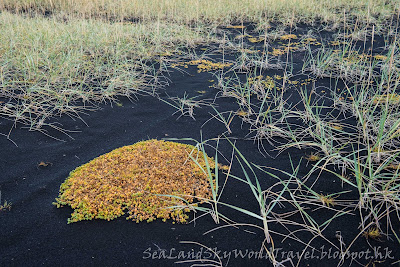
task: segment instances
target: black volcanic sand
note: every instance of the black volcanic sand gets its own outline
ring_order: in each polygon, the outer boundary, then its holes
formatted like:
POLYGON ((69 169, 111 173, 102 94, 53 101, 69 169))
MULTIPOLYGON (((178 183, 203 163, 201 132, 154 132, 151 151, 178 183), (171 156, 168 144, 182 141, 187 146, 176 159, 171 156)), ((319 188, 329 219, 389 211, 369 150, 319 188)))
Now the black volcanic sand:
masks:
MULTIPOLYGON (((227 130, 223 124, 214 119, 209 120, 214 111, 209 105, 195 109, 195 119, 175 113, 176 109, 155 97, 141 94, 134 102, 124 98, 118 99, 119 105, 104 105, 97 111, 82 115, 83 122, 66 116, 54 118, 52 122, 61 123, 64 129, 75 131, 70 133, 71 138, 62 133, 48 129, 50 135, 63 141, 56 140, 39 132, 30 132, 19 125, 12 131, 11 138, 18 147, 5 138, 0 138, 0 187, 2 199, 12 202, 12 210, 0 212, 0 266, 35 266, 44 265, 89 266, 93 265, 108 266, 130 265, 135 266, 173 266, 178 261, 200 259, 219 260, 200 245, 210 247, 217 252, 224 266, 271 266, 264 253, 258 258, 264 234, 260 229, 243 226, 237 228, 226 227, 204 234, 208 231, 225 224, 216 225, 210 215, 197 218, 194 223, 183 225, 170 222, 135 223, 122 217, 111 221, 97 220, 66 224, 72 210, 68 207, 57 209, 52 203, 58 195, 61 183, 67 178, 70 171, 96 157, 119 147, 147 139, 180 138, 208 139, 218 137, 227 130), (43 161, 49 166, 37 166, 43 161), (193 243, 180 243, 186 241, 193 243)), ((215 99, 216 108, 220 111, 236 111, 240 108, 233 98, 216 97, 218 89, 211 87, 214 76, 209 73, 197 73, 196 66, 189 66, 184 73, 172 69, 167 74, 169 85, 157 91, 160 98, 166 100, 170 97, 182 97, 185 93, 198 100, 215 99)), ((249 162, 291 172, 291 160, 296 164, 311 151, 290 149, 278 155, 268 143, 263 143, 264 148, 275 157, 265 157, 259 151, 259 144, 249 138, 249 127, 236 115, 230 126, 233 132, 228 137, 235 138, 237 146, 249 162)), ((373 264, 385 266, 400 259, 399 244, 383 237, 381 241, 368 240, 361 236, 353 245, 350 252, 358 252, 357 262, 348 259, 343 266, 373 264), (373 255, 375 247, 378 258, 364 258, 373 255)), ((309 244, 318 250, 308 249, 299 266, 336 266, 339 262, 337 251, 325 240, 317 238, 309 244)), ((222 201, 257 213, 258 204, 247 185, 230 178, 221 197, 222 201)), ((339 230, 347 245, 358 235, 359 218, 356 211, 354 216, 343 216, 333 221, 324 233, 328 240, 339 246, 337 235, 339 230)), ((278 261, 283 261, 290 257, 295 265, 297 261, 296 253, 303 251, 305 245, 289 239, 282 241, 282 235, 273 235, 278 261)), ((334 175, 322 174, 314 190, 327 194, 346 190, 334 175)), ((262 226, 260 221, 228 208, 221 207, 221 213, 239 223, 251 223, 262 226)), ((262 172, 257 172, 262 188, 266 189, 278 181, 274 178, 262 172)), ((303 63, 304 52, 297 52, 293 54, 294 73, 299 72, 303 63)), ((225 139, 220 141, 219 150, 225 157, 230 158, 232 147, 225 139)), ((332 216, 324 209, 311 214, 320 224, 332 216)), ((2 119, 0 123, 0 133, 8 133, 13 126, 13 122, 2 119)), ((295 104, 300 100, 295 88, 289 88, 286 93, 295 104)), ((303 159, 298 176, 304 176, 312 166, 303 159)), ((233 165, 232 173, 245 178, 236 160, 233 165)), ((287 230, 276 224, 270 224, 270 229, 287 235, 287 230)), ((319 35, 322 40, 333 40, 332 33, 320 31, 319 35)), ((306 243, 313 237, 304 231, 296 234, 306 243)), ((317 82, 321 87, 330 85, 330 79, 322 79, 317 82)), ((306 33, 309 28, 299 27, 296 34, 306 33)), ((355 191, 346 195, 350 199, 358 199, 355 191)), ((383 43, 383 37, 376 38, 376 50, 380 47, 377 43, 383 43)), ((282 74, 282 71, 272 70, 263 74, 282 74)), ((217 61, 222 56, 217 53, 209 56, 217 61)), ((247 44, 258 50, 263 44, 247 44)), ((233 37, 242 30, 231 30, 233 37)), ((225 56, 227 60, 235 58, 233 54, 225 56)), ((209 149, 209 155, 214 156, 215 151, 209 149)), ((283 266, 292 266, 287 260, 283 266)), ((195 262, 187 263, 180 266, 189 266, 195 262)), ((284 175, 274 172, 284 179, 284 175)), ((308 76, 298 76, 302 79, 308 76)))

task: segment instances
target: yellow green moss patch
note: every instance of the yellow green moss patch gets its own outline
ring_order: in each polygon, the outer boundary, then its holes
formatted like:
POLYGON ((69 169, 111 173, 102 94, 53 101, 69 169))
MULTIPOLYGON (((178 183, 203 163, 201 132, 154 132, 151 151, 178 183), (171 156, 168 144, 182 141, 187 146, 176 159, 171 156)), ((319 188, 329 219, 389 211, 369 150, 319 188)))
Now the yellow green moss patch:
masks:
POLYGON ((245 111, 241 110, 239 110, 239 112, 238 110, 236 114, 241 117, 245 117, 249 115, 249 113, 245 111))
POLYGON ((393 93, 394 94, 390 94, 378 95, 373 98, 373 104, 386 104, 384 103, 393 104, 399 104, 400 102, 400 95, 393 93))
POLYGON ((280 49, 276 49, 274 47, 272 52, 268 52, 275 56, 277 56, 285 54, 285 51, 284 51, 280 49))
POLYGON ((306 158, 305 156, 306 160, 313 162, 314 162, 318 161, 322 159, 322 157, 318 154, 311 153, 311 154, 306 156, 306 158))
MULTIPOLYGON (((172 142, 156 140, 149 140, 116 149, 89 162, 75 169, 61 186, 59 196, 54 204, 58 207, 71 206, 74 210, 68 223, 77 222, 83 220, 99 219, 112 220, 126 213, 130 215, 126 218, 138 222, 145 220, 150 222, 158 218, 164 220, 171 219, 178 222, 185 223, 188 217, 189 208, 168 208, 172 206, 186 205, 184 200, 194 206, 206 199, 210 199, 212 194, 208 177, 190 157, 190 152, 204 170, 206 170, 206 163, 202 153, 194 146, 172 142), (170 197, 171 195, 183 198, 170 197)), ((215 161, 211 158, 207 157, 210 166, 215 166, 215 161)))
POLYGON ((387 56, 383 55, 376 55, 373 57, 377 60, 385 61, 387 58, 387 56))
POLYGON ((232 29, 243 29, 247 27, 243 25, 230 25, 225 28, 232 29))
POLYGON ((282 40, 286 40, 297 39, 297 36, 294 34, 286 34, 288 35, 284 35, 280 36, 281 41, 282 40))
POLYGON ((233 65, 233 63, 227 63, 217 62, 215 63, 211 61, 202 59, 198 59, 200 60, 194 60, 187 62, 176 63, 171 65, 172 68, 175 68, 181 66, 188 68, 188 65, 193 65, 191 66, 197 65, 198 71, 198 73, 203 72, 212 71, 227 68, 225 67, 229 67, 233 65))
POLYGON ((275 85, 275 83, 272 77, 268 76, 268 75, 264 77, 265 76, 260 75, 259 76, 253 77, 249 77, 248 79, 248 83, 251 85, 259 85, 269 89, 274 87, 275 85))
POLYGON ((247 39, 250 41, 248 42, 255 43, 259 43, 265 40, 263 39, 265 38, 260 37, 256 38, 258 37, 251 37, 247 39))

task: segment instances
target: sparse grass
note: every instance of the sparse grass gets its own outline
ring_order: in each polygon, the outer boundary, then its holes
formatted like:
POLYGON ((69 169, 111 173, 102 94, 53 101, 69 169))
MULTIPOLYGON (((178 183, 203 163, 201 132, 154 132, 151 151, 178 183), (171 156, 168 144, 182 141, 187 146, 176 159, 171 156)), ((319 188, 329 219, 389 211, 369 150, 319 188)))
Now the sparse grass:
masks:
MULTIPOLYGON (((365 22, 364 15, 368 14, 366 23, 384 23, 385 19, 396 14, 395 1, 356 2, 352 1, 274 1, 268 4, 262 1, 220 1, 216 4, 212 1, 195 1, 188 6, 184 1, 127 1, 97 0, 93 1, 79 0, 66 1, 54 0, 1 0, 0 7, 3 11, 0 16, 2 36, 0 47, 2 54, 0 61, 1 71, 0 79, 2 90, 0 96, 8 101, 2 104, 0 115, 26 125, 31 130, 42 130, 45 125, 61 130, 60 126, 50 123, 49 118, 65 113, 74 117, 79 117, 80 112, 93 108, 93 103, 112 100, 117 96, 122 95, 130 97, 139 91, 145 91, 151 87, 152 93, 160 81, 158 76, 167 56, 173 55, 180 47, 185 48, 210 40, 206 33, 211 31, 206 25, 228 25, 241 20, 241 25, 230 26, 230 28, 244 30, 243 21, 252 21, 262 25, 267 25, 268 21, 278 21, 284 24, 299 22, 311 23, 314 19, 319 18, 326 22, 332 21, 349 23, 354 19, 360 23, 365 22), (149 62, 159 62, 160 70, 149 67, 149 62), (17 14, 27 14, 31 16, 21 16, 17 14), (128 21, 140 21, 140 23, 132 23, 128 21), (347 14, 339 9, 348 10, 347 14), (36 17, 43 14, 46 18, 36 17)), ((198 62, 199 72, 226 67, 232 63, 212 63, 205 61, 198 62)), ((248 57, 249 64, 266 68, 281 68, 280 63, 273 64, 248 57)), ((297 47, 290 46, 272 50, 271 56, 280 56, 297 47)), ((284 41, 296 40, 297 35, 282 33, 276 37, 284 41)), ((255 42, 265 42, 268 36, 266 32, 265 37, 258 38, 255 42)), ((347 72, 346 77, 354 76, 354 72, 347 72)))
MULTIPOLYGON (((221 191, 218 198, 213 198, 210 202, 212 208, 198 207, 194 209, 207 213, 211 213, 214 218, 223 218, 227 225, 218 226, 206 233, 209 233, 225 227, 230 227, 249 226, 262 231, 264 235, 264 240, 259 251, 264 251, 274 266, 279 266, 287 260, 279 261, 275 256, 275 245, 274 238, 279 237, 304 244, 306 249, 316 237, 321 237, 334 247, 341 250, 338 246, 324 237, 323 233, 333 220, 341 216, 351 214, 350 209, 352 206, 335 199, 348 192, 340 192, 329 195, 324 195, 316 193, 312 188, 306 186, 298 176, 299 166, 292 165, 292 172, 277 170, 271 167, 257 165, 247 161, 243 154, 238 149, 235 144, 228 139, 233 148, 231 164, 234 162, 240 165, 242 172, 242 176, 237 176, 230 173, 230 166, 227 171, 226 175, 227 179, 224 183, 229 183, 229 179, 234 179, 241 182, 250 188, 259 208, 257 212, 223 202, 220 200, 222 193, 221 191), (218 212, 218 206, 231 208, 248 216, 258 220, 261 224, 252 224, 244 222, 238 222, 233 219, 229 218, 218 212), (320 222, 311 216, 310 207, 317 209, 326 208, 332 213, 332 218, 324 222, 320 222), (260 183, 256 170, 261 170, 262 174, 266 175, 271 179, 278 180, 269 189, 262 189, 260 183), (301 239, 296 233, 305 232, 311 233, 311 238, 308 240, 301 239), (287 231, 286 233, 275 230, 275 225, 282 225, 287 231), (280 175, 273 174, 273 171, 279 171, 280 175), (295 228, 297 230, 288 230, 295 228), (281 209, 287 206, 288 208, 281 209)), ((215 182, 218 183, 218 176, 214 176, 209 172, 209 178, 216 177, 215 182)), ((303 259, 299 256, 298 263, 303 259)), ((206 142, 204 141, 200 144, 203 146, 206 142)), ((215 221, 219 224, 219 219, 215 221)))
MULTIPOLYGON (((349 200, 337 210, 336 216, 348 215, 356 210, 360 219, 359 233, 343 252, 347 252, 357 239, 361 236, 371 239, 381 239, 393 236, 400 243, 399 232, 394 226, 400 222, 398 211, 400 205, 398 168, 400 139, 399 94, 400 79, 398 73, 398 36, 383 54, 373 55, 372 51, 366 52, 355 49, 354 43, 357 38, 350 36, 348 41, 335 43, 335 48, 326 47, 326 43, 316 53, 310 48, 302 73, 311 74, 311 82, 289 80, 290 74, 284 73, 280 79, 263 79, 261 66, 253 68, 256 56, 245 58, 253 69, 247 72, 247 80, 231 79, 220 87, 223 96, 236 98, 242 121, 251 125, 257 134, 257 138, 261 144, 265 141, 275 145, 280 144, 277 148, 281 151, 290 148, 311 148, 317 152, 306 157, 313 165, 307 175, 300 180, 297 176, 293 176, 299 188, 286 187, 299 213, 305 212, 304 205, 317 205, 317 209, 331 210, 338 208, 339 199, 345 192, 330 194, 317 193, 312 189, 324 172, 334 174, 342 183, 358 192, 359 198, 349 200), (315 87, 315 81, 330 77, 332 86, 327 88, 330 94, 320 94, 326 91, 315 87), (293 104, 288 96, 284 93, 290 85, 298 91, 301 101, 293 104), (270 127, 271 135, 262 135, 257 133, 265 132, 266 127, 270 127), (311 186, 305 184, 312 177, 317 180, 312 182, 311 186), (339 81, 344 84, 341 89, 337 85, 339 81), (385 226, 386 232, 381 231, 385 226)), ((304 213, 309 231, 316 237, 323 235, 314 219, 304 213)), ((285 50, 280 55, 288 55, 289 50, 285 50)), ((331 220, 321 224, 327 227, 331 220)), ((288 61, 280 64, 288 65, 288 61)), ((283 203, 283 199, 278 200, 283 203)))
POLYGON ((270 2, 251 0, 240 1, 236 0, 232 1, 224 0, 216 2, 212 0, 198 0, 189 2, 182 0, 167 1, 123 0, 116 1, 110 0, 71 0, 67 1, 59 0, 1 0, 0 8, 15 12, 44 14, 57 16, 70 15, 87 18, 102 18, 118 20, 147 20, 162 19, 188 23, 201 21, 206 22, 230 23, 244 21, 261 21, 276 20, 282 23, 290 23, 293 17, 300 22, 311 22, 319 17, 326 22, 342 22, 344 19, 350 21, 359 19, 369 23, 378 23, 392 15, 398 2, 394 0, 388 1, 380 0, 376 1, 314 0, 301 0, 297 1, 287 0, 278 0, 270 2))
POLYGON ((2 33, 0 40, 0 49, 2 53, 0 59, 1 70, 0 77, 0 98, 5 99, 0 106, 0 115, 26 125, 32 130, 41 130, 44 125, 53 126, 47 122, 49 118, 65 113, 78 118, 81 111, 93 109, 96 103, 112 101, 118 96, 131 97, 140 92, 150 91, 152 84, 157 83, 157 71, 152 68, 150 63, 158 60, 161 65, 163 59, 160 55, 165 50, 174 52, 181 47, 189 47, 200 41, 207 41, 207 35, 183 25, 159 23, 155 22, 146 24, 109 24, 98 21, 77 19, 67 24, 53 19, 39 18, 26 18, 5 12, 0 14, 0 29, 2 33))
POLYGON ((199 108, 203 106, 213 106, 213 104, 211 100, 195 100, 196 97, 193 97, 189 98, 186 92, 182 98, 176 97, 170 97, 169 100, 170 101, 166 100, 160 98, 160 100, 178 110, 172 114, 180 113, 179 117, 176 119, 178 119, 182 116, 188 116, 195 120, 195 114, 194 112, 195 108, 199 108))

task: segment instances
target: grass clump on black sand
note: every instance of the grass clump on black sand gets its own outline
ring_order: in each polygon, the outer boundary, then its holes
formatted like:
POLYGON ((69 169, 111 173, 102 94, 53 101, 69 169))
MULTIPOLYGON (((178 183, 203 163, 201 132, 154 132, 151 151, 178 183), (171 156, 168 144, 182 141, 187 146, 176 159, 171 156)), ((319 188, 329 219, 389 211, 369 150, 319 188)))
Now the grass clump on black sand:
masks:
MULTIPOLYGON (((127 210, 130 215, 126 218, 139 222, 145 220, 149 222, 161 217, 164 221, 169 218, 181 223, 187 222, 188 216, 184 212, 190 212, 190 208, 170 208, 174 206, 184 206, 190 203, 194 206, 198 205, 195 202, 211 198, 212 190, 207 176, 200 167, 205 168, 207 164, 202 156, 194 161, 190 159, 200 152, 195 146, 166 141, 149 140, 116 149, 89 162, 75 169, 61 186, 59 196, 54 204, 60 207, 67 205, 71 206, 74 210, 71 217, 68 221, 70 223, 84 220, 99 219, 111 220, 123 215, 127 210)), ((207 158, 208 162, 212 163, 213 159, 207 158)))
POLYGON ((6 199, 2 205, 1 202, 1 189, 0 191, 0 212, 4 211, 8 211, 6 210, 10 211, 12 206, 12 203, 11 202, 7 202, 6 199))
POLYGON ((31 130, 43 131, 43 126, 50 126, 60 131, 60 127, 49 122, 50 118, 64 114, 78 118, 82 112, 95 109, 97 104, 115 100, 119 96, 132 97, 138 93, 149 91, 157 74, 149 61, 155 61, 164 50, 174 50, 198 42, 200 32, 183 25, 152 22, 141 24, 106 23, 93 20, 76 19, 68 23, 53 19, 39 17, 35 18, 28 18, 3 11, 0 15, 0 29, 3 34, 0 37, 0 63, 1 67, 0 84, 0 116, 25 125, 31 130))

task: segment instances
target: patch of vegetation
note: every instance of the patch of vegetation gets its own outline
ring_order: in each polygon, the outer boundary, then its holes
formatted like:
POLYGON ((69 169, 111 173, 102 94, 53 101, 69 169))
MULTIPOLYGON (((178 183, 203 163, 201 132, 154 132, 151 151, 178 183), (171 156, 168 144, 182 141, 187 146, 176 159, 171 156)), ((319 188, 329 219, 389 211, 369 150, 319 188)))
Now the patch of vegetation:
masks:
POLYGON ((183 68, 188 68, 188 65, 197 66, 198 70, 196 71, 199 73, 203 72, 207 72, 219 70, 229 67, 233 65, 233 63, 213 62, 209 60, 201 59, 197 59, 199 60, 192 60, 188 62, 175 63, 170 66, 174 68, 181 66, 185 67, 183 68))
POLYGON ((182 0, 166 0, 158 1, 152 0, 148 1, 142 0, 121 0, 117 1, 111 0, 72 0, 68 1, 62 0, 1 0, 0 9, 6 10, 17 13, 24 13, 58 17, 69 16, 81 18, 91 18, 122 21, 142 21, 157 20, 172 21, 182 23, 216 23, 229 25, 237 29, 242 29, 241 25, 237 26, 236 22, 245 21, 259 21, 263 24, 269 21, 275 21, 287 24, 295 22, 311 22, 318 19, 329 24, 334 27, 340 22, 353 23, 357 20, 361 22, 378 24, 391 15, 398 2, 394 0, 387 1, 383 0, 369 1, 365 0, 353 1, 339 0, 335 1, 327 0, 301 0, 297 1, 287 0, 268 1, 240 0, 197 0, 189 2, 182 0))
POLYGON ((89 162, 72 171, 67 179, 60 187, 60 194, 55 203, 56 207, 69 206, 75 209, 67 223, 96 219, 112 220, 128 212, 129 216, 126 218, 137 222, 144 221, 150 222, 158 218, 164 220, 171 219, 180 223, 186 223, 191 206, 195 206, 212 197, 212 189, 207 175, 205 171, 206 165, 215 166, 215 162, 210 158, 205 159, 200 151, 194 146, 172 142, 156 140, 149 140, 116 149, 89 162), (190 158, 196 158, 195 162, 190 158))
POLYGON ((10 202, 4 201, 3 205, 2 203, 1 205, 1 190, 0 192, 0 212, 3 211, 8 211, 6 210, 10 211, 12 206, 12 203, 10 202))
POLYGON ((0 211, 8 211, 6 210, 10 211, 12 206, 12 203, 5 201, 4 202, 1 206, 0 204, 0 211))
POLYGON ((28 18, 2 11, 0 15, 0 75, 0 108, 0 116, 25 125, 31 130, 44 130, 43 126, 49 126, 59 130, 60 126, 49 123, 50 118, 64 114, 80 118, 81 112, 95 109, 97 104, 113 100, 120 95, 131 98, 137 93, 152 92, 152 86, 160 85, 157 77, 159 69, 152 67, 155 61, 162 61, 166 48, 174 51, 183 46, 187 47, 205 39, 203 34, 184 25, 170 24, 153 22, 145 24, 110 24, 99 21, 78 19, 68 23, 46 18, 28 18), (157 32, 152 31, 157 28, 157 32))
MULTIPOLYGON (((219 113, 213 99, 201 99, 201 95, 209 92, 196 87, 198 96, 171 97, 162 101, 177 109, 176 113, 195 119, 194 109, 211 106, 217 114, 211 118, 224 124, 231 134, 234 116, 248 124, 251 137, 258 142, 260 152, 267 154, 271 151, 263 147, 266 142, 282 153, 288 148, 309 149, 315 152, 304 157, 311 169, 302 178, 291 160, 291 172, 280 170, 282 177, 270 172, 271 167, 261 167, 247 161, 233 144, 233 148, 243 171, 242 178, 229 173, 227 177, 243 182, 251 189, 259 207, 259 212, 250 211, 221 202, 218 187, 218 162, 205 155, 204 148, 168 142, 152 140, 117 149, 76 169, 62 185, 55 206, 69 205, 75 210, 68 222, 96 219, 112 220, 126 213, 136 222, 171 219, 183 223, 187 222, 189 210, 208 211, 219 223, 219 205, 231 207, 262 222, 267 253, 274 250, 275 223, 300 227, 314 237, 310 241, 300 240, 295 229, 280 234, 308 246, 318 236, 326 240, 323 232, 335 218, 358 211, 360 218, 359 233, 343 252, 348 251, 358 237, 363 236, 370 240, 391 235, 400 243, 400 236, 392 221, 400 221, 399 206, 400 86, 399 15, 398 0, 356 1, 307 0, 245 1, 181 0, 91 0, 2 0, 0 4, 0 116, 27 125, 32 130, 40 130, 45 124, 60 129, 54 124, 46 124, 51 116, 66 114, 76 117, 91 104, 115 100, 119 96, 130 97, 140 91, 156 95, 155 89, 164 85, 161 79, 170 67, 186 73, 196 68, 198 73, 213 72, 216 82, 209 87, 220 90, 215 97, 233 97, 239 107, 219 113), (319 179, 322 173, 332 174, 351 190, 341 192, 317 192, 308 180, 319 179), (279 182, 265 190, 253 172, 253 167, 279 182), (332 212, 332 217, 323 223, 312 217, 311 209, 332 212), (316 27, 303 34, 296 29, 302 22, 316 27), (349 191, 357 193, 358 198, 342 201, 349 191), (200 57, 191 49, 200 44, 204 54, 200 57), (294 208, 289 212, 280 213, 277 208, 286 205, 294 208), (196 205, 203 202, 213 203, 211 210, 196 205), (326 31, 336 31, 325 39, 326 31), (226 59, 238 51, 234 60, 226 59)), ((44 168, 52 163, 42 161, 36 168, 44 168)), ((269 256, 274 266, 283 265, 274 260, 273 253, 269 256)), ((8 209, 12 206, 5 202, 0 209, 8 209)))

